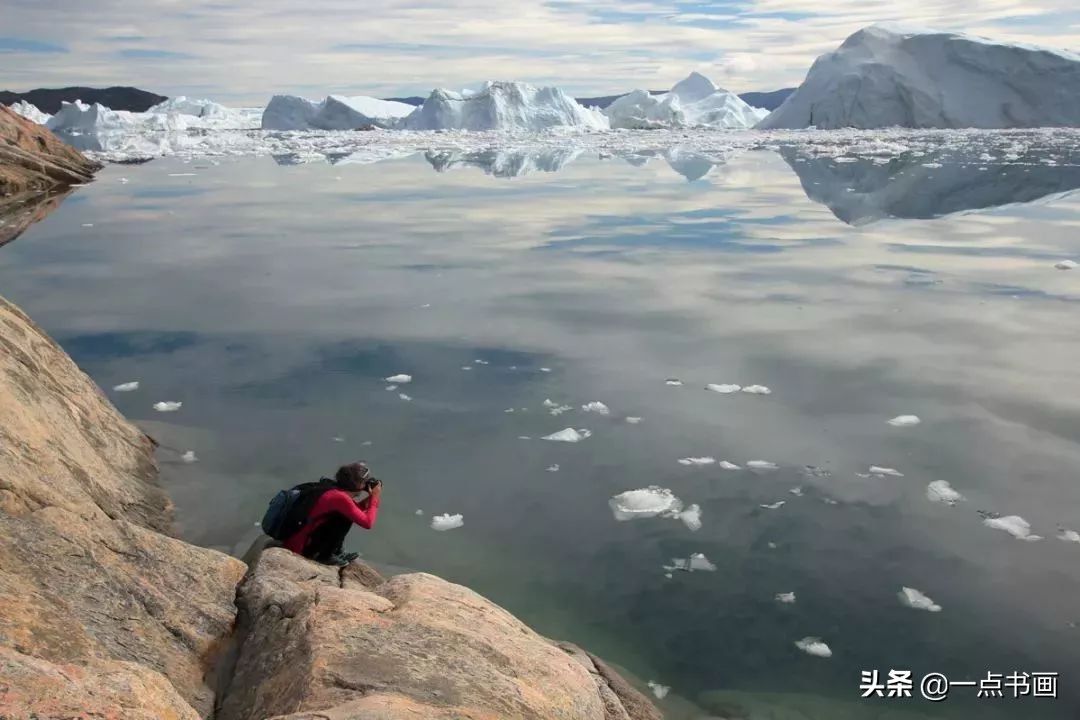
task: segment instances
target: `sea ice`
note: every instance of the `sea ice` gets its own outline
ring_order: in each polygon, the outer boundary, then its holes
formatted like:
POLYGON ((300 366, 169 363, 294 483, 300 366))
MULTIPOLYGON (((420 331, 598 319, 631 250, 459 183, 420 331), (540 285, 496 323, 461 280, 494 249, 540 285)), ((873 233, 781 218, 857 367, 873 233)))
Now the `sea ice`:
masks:
POLYGON ((139 389, 140 385, 139 381, 133 381, 117 385, 112 389, 116 392, 131 392, 135 391, 139 389))
POLYGON ((345 441, 343 437, 337 436, 335 436, 331 438, 332 441, 338 443, 344 443, 345 441))
POLYGON ((541 439, 551 441, 577 443, 591 436, 592 432, 586 429, 577 430, 573 428, 567 428, 563 430, 544 437, 541 439))
POLYGON ((1042 537, 1031 533, 1030 528, 1030 524, 1022 517, 1013 515, 997 518, 988 517, 983 520, 983 524, 991 528, 1002 530, 1008 533, 1018 539, 1030 542, 1041 540, 1042 537))
POLYGON ((760 385, 750 385, 742 388, 742 393, 768 395, 772 393, 771 389, 766 386, 760 385))
POLYGON ((792 604, 796 602, 796 596, 794 592, 784 592, 775 594, 775 601, 786 604, 792 604))
POLYGON ((398 389, 398 385, 389 385, 385 387, 385 391, 392 392, 398 389))
POLYGON ((625 418, 626 422, 630 424, 640 424, 644 418, 633 416, 629 416, 625 418))
POLYGON ((423 516, 424 513, 422 509, 418 509, 415 511, 415 515, 419 516, 423 516))
POLYGON ((664 383, 670 386, 681 386, 683 385, 682 381, 676 378, 668 378, 664 383))
POLYGON ((797 648, 810 655, 823 658, 830 658, 833 654, 830 647, 818 637, 806 637, 794 643, 797 648))
POLYGON ((725 460, 718 463, 718 467, 725 470, 729 470, 733 471, 743 469, 738 465, 725 460))
POLYGON ((789 490, 790 494, 797 497, 801 497, 805 494, 802 487, 796 487, 789 490))
POLYGON ((432 517, 431 524, 432 529, 439 531, 446 531, 462 527, 463 525, 463 516, 460 514, 444 514, 432 517))
POLYGON ((546 468, 547 473, 548 472, 552 472, 550 473, 559 472, 560 468, 560 464, 553 464, 546 468))
POLYGON ((690 530, 695 532, 701 529, 702 525, 701 514, 701 510, 700 506, 696 504, 692 504, 685 510, 679 513, 679 517, 690 530))
POLYGON ((905 476, 898 471, 892 468, 877 466, 870 466, 868 474, 880 476, 903 477, 905 476))
POLYGON ((906 427, 918 425, 921 421, 919 417, 914 415, 902 415, 893 418, 888 421, 888 424, 895 427, 906 427))
POLYGON ((549 373, 551 372, 551 368, 546 367, 543 367, 539 368, 539 371, 545 373, 549 373))
POLYGON ((595 413, 606 416, 610 414, 610 409, 604 403, 597 401, 592 401, 582 406, 582 411, 595 413))
POLYGON ((474 359, 473 363, 477 365, 483 365, 485 366, 491 364, 487 361, 482 359, 474 359))
POLYGON ((672 560, 672 564, 668 566, 664 566, 664 570, 675 571, 693 572, 698 571, 715 572, 718 568, 701 553, 692 553, 689 558, 676 558, 672 560))
POLYGON ((154 404, 153 409, 159 412, 174 412, 180 410, 183 404, 182 402, 163 401, 154 404))
POLYGON ((1054 268, 1061 270, 1070 270, 1078 268, 1078 263, 1075 261, 1066 259, 1055 263, 1054 268))
POLYGON ((193 463, 197 462, 197 456, 193 450, 188 450, 181 455, 181 460, 186 463, 193 463))
POLYGON ((943 608, 934 602, 927 596, 917 589, 906 587, 902 587, 898 594, 899 599, 902 604, 913 609, 922 610, 934 613, 940 612, 943 608))
POLYGON ((408 402, 412 400, 412 397, 404 393, 399 393, 399 398, 404 401, 408 402))
POLYGON ((734 384, 707 384, 706 389, 713 392, 724 394, 728 394, 738 392, 743 389, 740 385, 734 384))
POLYGON ((392 384, 405 384, 410 383, 413 379, 411 375, 405 374, 397 374, 385 378, 385 381, 392 384))
POLYGON ((764 471, 770 471, 777 470, 778 466, 774 463, 770 461, 758 460, 751 460, 746 463, 746 467, 753 470, 764 471))
POLYGON ((648 680, 647 685, 653 693, 656 698, 662 700, 667 696, 670 691, 670 687, 668 686, 662 685, 651 680, 648 680))
POLYGON ((926 492, 927 498, 932 502, 946 504, 951 506, 957 503, 965 500, 965 497, 953 489, 948 481, 942 480, 935 480, 928 484, 926 492))
POLYGON ((714 464, 716 462, 715 458, 706 456, 707 457, 690 457, 679 459, 678 463, 685 466, 702 466, 714 464))
POLYGON ((642 518, 650 518, 668 514, 677 514, 682 511, 682 503, 669 489, 651 486, 647 488, 626 491, 611 498, 609 504, 617 521, 627 521, 642 518))
POLYGON ((761 504, 758 506, 764 509, 773 510, 778 509, 785 505, 786 501, 781 500, 770 504, 761 504))
POLYGON ((1063 541, 1076 543, 1080 543, 1080 532, 1061 528, 1057 538, 1063 541))

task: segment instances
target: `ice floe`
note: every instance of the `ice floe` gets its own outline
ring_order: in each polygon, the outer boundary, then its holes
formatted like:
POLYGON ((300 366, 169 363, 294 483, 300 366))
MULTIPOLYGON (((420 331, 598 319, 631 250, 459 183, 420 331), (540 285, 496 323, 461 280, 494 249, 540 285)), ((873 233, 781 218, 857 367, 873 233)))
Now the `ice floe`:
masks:
POLYGON ((625 521, 662 516, 677 516, 682 510, 682 502, 668 489, 655 486, 627 491, 614 496, 608 501, 617 521, 625 521))
POLYGON ((642 422, 643 418, 635 416, 629 416, 625 418, 625 422, 632 424, 639 424, 642 422))
POLYGON ((702 553, 692 553, 689 558, 678 558, 672 559, 671 565, 664 566, 664 570, 671 571, 694 572, 698 571, 715 572, 718 568, 702 553))
POLYGON ((889 420, 888 424, 895 427, 905 427, 914 426, 920 424, 921 420, 917 415, 900 415, 889 420))
POLYGON ((729 394, 738 392, 743 389, 740 385, 734 384, 706 384, 706 389, 710 391, 722 394, 729 394))
POLYGON ((181 460, 185 463, 195 463, 198 459, 195 452, 192 450, 188 450, 181 455, 181 460))
POLYGON ((460 514, 452 514, 448 514, 438 515, 431 518, 431 528, 437 531, 446 531, 462 527, 463 525, 463 516, 460 514))
POLYGON ((773 471, 778 469, 778 465, 770 461, 760 460, 751 460, 746 463, 747 468, 758 471, 773 471))
POLYGON ((113 390, 116 392, 131 392, 135 391, 139 389, 140 385, 139 381, 133 381, 124 383, 114 386, 113 390))
POLYGON ((410 383, 413 379, 412 375, 404 374, 397 374, 385 378, 385 381, 392 384, 405 384, 410 383))
POLYGON ((990 528, 1002 530, 1008 533, 1018 539, 1030 542, 1041 540, 1042 537, 1031 533, 1030 524, 1023 518, 1019 516, 1013 515, 1012 516, 996 517, 988 517, 983 519, 983 524, 990 528))
POLYGON ((941 612, 942 608, 922 592, 916 589, 907 587, 902 587, 898 594, 901 604, 913 609, 922 610, 934 613, 941 612))
POLYGON ((583 405, 581 409, 585 412, 590 412, 605 416, 610 415, 610 408, 605 404, 598 401, 592 401, 583 405))
POLYGON ((544 437, 541 439, 549 441, 576 443, 588 438, 592 435, 591 431, 587 429, 581 429, 568 428, 544 437))
POLYGON ((552 473, 561 471, 560 470, 560 465, 558 464, 552 464, 546 468, 546 471, 552 473))
POLYGON ((793 592, 782 592, 776 594, 774 599, 778 602, 785 604, 792 604, 796 602, 796 594, 793 592))
POLYGON ((1063 528, 1061 528, 1057 537, 1061 540, 1067 542, 1080 543, 1080 532, 1063 528))
POLYGON ((417 509, 414 514, 417 516, 422 516, 424 515, 424 511, 421 509, 417 509))
POLYGON ((389 385, 385 387, 385 391, 391 392, 395 391, 399 388, 398 387, 397 385, 389 385))
POLYGON ((671 688, 668 686, 662 685, 649 679, 647 685, 656 698, 662 700, 669 694, 671 688))
POLYGON ((681 386, 683 385, 682 381, 676 378, 669 378, 665 380, 665 384, 669 386, 681 386))
POLYGON ((1078 263, 1075 261, 1066 259, 1055 263, 1054 268, 1061 270, 1070 270, 1078 268, 1078 263))
POLYGON ((701 514, 701 510, 700 506, 696 504, 692 504, 685 510, 679 513, 679 519, 683 521, 687 528, 695 532, 701 529, 702 525, 701 514))
POLYGON ((704 457, 688 457, 680 459, 677 462, 682 465, 687 466, 702 466, 711 465, 716 462, 715 458, 706 456, 704 457))
POLYGON ((153 409, 158 412, 174 412, 180 410, 183 404, 182 402, 167 401, 164 401, 153 404, 153 409))
POLYGON ((821 638, 815 637, 806 637, 800 640, 794 642, 795 646, 800 650, 815 657, 828 658, 832 657, 832 650, 821 638))
POLYGON ((781 500, 770 504, 760 504, 759 507, 770 510, 775 510, 783 507, 787 501, 781 500))
POLYGON ((718 462, 718 467, 722 469, 731 471, 742 470, 741 466, 738 465, 725 460, 718 462))
POLYGON ((887 467, 872 465, 869 469, 869 474, 879 476, 904 477, 904 475, 895 469, 887 467))
POLYGON ((927 498, 932 502, 950 505, 951 506, 966 499, 965 497, 951 487, 950 482, 943 480, 935 480, 928 484, 926 492, 927 498))
POLYGON ((404 401, 406 402, 410 402, 413 398, 407 394, 403 393, 399 393, 399 398, 404 401))
POLYGON ((801 497, 804 495, 804 491, 802 487, 790 488, 789 493, 797 497, 801 497))
POLYGON ((761 385, 750 385, 742 388, 741 392, 751 394, 770 395, 772 392, 769 387, 761 385))

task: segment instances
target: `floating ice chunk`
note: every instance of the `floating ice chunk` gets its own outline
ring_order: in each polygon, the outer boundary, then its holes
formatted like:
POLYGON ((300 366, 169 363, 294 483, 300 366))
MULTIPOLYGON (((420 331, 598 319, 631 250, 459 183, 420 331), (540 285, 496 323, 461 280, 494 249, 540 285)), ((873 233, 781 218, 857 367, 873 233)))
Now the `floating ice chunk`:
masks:
POLYGON ((698 571, 715 572, 717 568, 703 553, 693 553, 690 557, 685 559, 679 558, 673 559, 671 566, 664 566, 664 570, 673 571, 693 572, 698 571))
POLYGON ((906 427, 918 425, 921 421, 919 417, 914 415, 902 415, 893 418, 888 421, 888 424, 895 427, 906 427))
POLYGON ((398 389, 398 385, 388 385, 385 389, 385 390, 390 392, 394 391, 398 389))
POLYGON ((153 409, 159 412, 174 412, 180 410, 183 404, 182 402, 167 401, 164 401, 153 404, 153 409))
POLYGON ((792 604, 796 602, 796 596, 794 592, 784 592, 775 594, 775 601, 786 604, 792 604))
POLYGON ((423 510, 422 509, 418 509, 415 511, 415 515, 419 516, 423 516, 424 514, 423 510))
POLYGON ((772 550, 774 550, 778 547, 777 543, 771 541, 767 543, 767 547, 772 550))
POLYGON ((368 440, 361 443, 362 446, 370 446, 373 444, 372 441, 368 440))
POLYGON ((463 366, 462 365, 461 370, 466 371, 470 371, 474 369, 470 366, 463 366))
POLYGON ((1080 543, 1080 532, 1061 528, 1058 538, 1063 541, 1076 543, 1080 543))
POLYGON ((679 514, 679 518, 690 530, 695 532, 701 529, 702 525, 701 516, 701 510, 698 504, 694 504, 679 514))
POLYGON ((489 362, 485 360, 481 359, 476 359, 472 362, 477 365, 489 365, 489 362))
POLYGON ((542 438, 543 440, 561 442, 567 442, 574 443, 579 442, 591 436, 592 432, 586 429, 577 430, 573 428, 567 428, 542 438))
POLYGON ((664 576, 667 579, 671 579, 673 578, 673 574, 670 572, 666 572, 664 576))
POLYGON ((196 173, 169 173, 167 177, 193 177, 197 175, 196 173))
POLYGON ((80 226, 86 228, 90 228, 94 227, 93 223, 84 223, 80 226))
POLYGON ((1042 537, 1031 533, 1030 528, 1030 524, 1022 517, 1013 515, 997 518, 985 518, 983 524, 990 528, 1002 530, 1014 536, 1015 538, 1030 542, 1041 540, 1042 537))
POLYGON ((790 493, 795 496, 799 497, 803 496, 804 492, 802 487, 797 487, 790 489, 790 493))
POLYGON ((934 602, 927 596, 917 589, 906 587, 902 587, 898 594, 899 599, 902 604, 913 609, 922 610, 934 613, 941 612, 942 607, 934 602))
POLYGON ((582 406, 582 410, 586 412, 591 412, 606 416, 610 414, 610 409, 604 403, 597 401, 592 401, 582 406))
POLYGON ((639 424, 642 422, 643 418, 635 416, 630 416, 625 418, 625 421, 630 424, 639 424))
POLYGON ((871 466, 868 472, 872 475, 898 477, 904 477, 904 475, 898 471, 892 468, 877 466, 871 466))
POLYGON ((740 385, 734 384, 706 384, 706 389, 710 391, 722 394, 728 394, 738 392, 743 389, 740 385))
POLYGON ((344 438, 339 436, 335 436, 330 439, 334 442, 341 443, 345 442, 344 438))
POLYGON ((670 378, 664 381, 666 385, 673 386, 682 386, 682 381, 676 378, 670 378))
POLYGON ((191 464, 197 462, 198 458, 193 450, 188 450, 181 455, 181 459, 183 462, 191 464))
POLYGON ((778 466, 774 463, 770 461, 758 460, 752 460, 746 463, 747 468, 760 471, 770 471, 777 470, 778 466))
POLYGON ((655 486, 623 492, 611 498, 609 504, 617 521, 627 521, 642 518, 649 518, 667 514, 676 514, 682 511, 682 502, 668 489, 655 486))
POLYGON ((523 440, 528 441, 526 440, 531 440, 531 436, 521 435, 517 437, 519 440, 523 440))
POLYGON ((124 177, 122 177, 118 179, 121 184, 126 184, 129 182, 128 178, 124 177))
POLYGON ((463 516, 460 514, 449 515, 451 514, 445 514, 434 516, 431 521, 431 528, 437 531, 446 531, 462 527, 463 525, 463 516))
POLYGON ((560 468, 560 464, 553 464, 546 468, 547 473, 548 472, 552 472, 550 473, 559 472, 560 468))
POLYGON ((651 680, 649 680, 647 685, 657 699, 664 699, 670 691, 670 687, 668 686, 662 685, 651 680))
POLYGON ((833 654, 829 646, 819 638, 815 637, 806 637, 795 642, 795 646, 802 651, 810 655, 823 658, 830 658, 833 654))
POLYGON ((561 405, 553 401, 549 398, 543 402, 543 406, 549 409, 549 413, 553 416, 558 416, 573 409, 568 405, 561 405))
POLYGON ((139 381, 133 381, 117 385, 112 389, 116 392, 131 392, 135 391, 139 389, 140 385, 139 381))
POLYGON ((781 500, 770 504, 761 504, 758 506, 764 509, 773 510, 778 509, 785 505, 786 501, 781 500))
POLYGON ((411 382, 413 378, 411 375, 405 374, 398 374, 385 378, 385 381, 392 384, 406 384, 411 382))
POLYGON ((951 506, 966 499, 963 495, 953 489, 948 481, 942 480, 936 480, 928 484, 926 492, 927 498, 932 502, 947 504, 951 506))
POLYGON ((513 413, 515 412, 515 408, 511 407, 504 410, 504 413, 513 413))
POLYGON ((713 464, 716 462, 715 458, 706 456, 707 457, 690 457, 679 459, 678 463, 685 466, 704 466, 713 464))
POLYGON ((830 505, 838 505, 839 503, 838 501, 832 498, 825 497, 823 500, 824 503, 830 505))
POLYGON ((1067 259, 1055 263, 1054 268, 1061 270, 1070 270, 1078 268, 1078 263, 1075 261, 1067 259))
POLYGON ((545 367, 541 367, 540 369, 539 367, 539 371, 545 373, 549 373, 552 371, 551 368, 545 367))
POLYGON ((725 460, 718 463, 718 467, 722 469, 727 470, 733 471, 743 469, 738 465, 725 460))
POLYGON ((412 397, 404 393, 399 393, 399 398, 404 401, 409 402, 412 400, 412 397))
POLYGON ((742 388, 743 393, 767 395, 771 394, 771 389, 766 386, 760 385, 750 385, 742 388))

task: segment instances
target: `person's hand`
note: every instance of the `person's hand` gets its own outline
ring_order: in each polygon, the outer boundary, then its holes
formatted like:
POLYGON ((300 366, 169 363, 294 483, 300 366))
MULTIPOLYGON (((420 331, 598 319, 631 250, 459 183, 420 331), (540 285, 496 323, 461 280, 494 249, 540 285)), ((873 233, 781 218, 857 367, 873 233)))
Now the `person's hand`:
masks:
POLYGON ((372 500, 376 502, 380 500, 382 489, 382 483, 379 483, 370 489, 369 494, 372 500))

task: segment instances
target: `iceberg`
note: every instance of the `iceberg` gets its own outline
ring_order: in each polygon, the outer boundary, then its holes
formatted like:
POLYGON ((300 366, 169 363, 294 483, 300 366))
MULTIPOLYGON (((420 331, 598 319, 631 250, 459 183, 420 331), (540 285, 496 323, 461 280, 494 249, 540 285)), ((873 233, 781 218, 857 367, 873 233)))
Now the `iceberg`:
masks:
POLYGON ((668 93, 656 96, 645 90, 636 90, 615 100, 604 111, 614 129, 654 129, 674 127, 704 127, 728 129, 744 129, 752 127, 768 115, 768 111, 752 107, 735 94, 718 87, 704 75, 694 72, 672 87, 668 93))
POLYGON ((443 532, 463 527, 463 515, 459 514, 452 514, 446 513, 446 514, 434 516, 431 521, 431 528, 436 531, 443 532))
POLYGON ((416 108, 408 104, 364 96, 354 96, 330 95, 319 103, 302 97, 287 95, 275 95, 262 113, 261 128, 267 130, 294 131, 321 130, 354 130, 372 127, 390 128, 395 126, 416 108))
POLYGON ((793 129, 813 126, 820 129, 905 127, 922 128, 1020 128, 1080 125, 1080 56, 1073 53, 1017 43, 1001 42, 958 33, 906 28, 891 24, 878 24, 856 31, 836 50, 821 56, 814 62, 801 86, 776 110, 756 126, 762 129, 793 129))
POLYGON ((820 638, 814 637, 807 637, 793 643, 798 649, 810 655, 823 658, 830 658, 833 654, 830 647, 820 638))
POLYGON ((52 116, 40 110, 34 105, 24 100, 21 100, 9 106, 12 111, 33 122, 40 125, 45 125, 52 116))
POLYGON ((913 609, 922 610, 934 613, 941 612, 943 608, 930 598, 920 591, 916 589, 907 587, 902 587, 898 593, 898 597, 902 605, 913 609))
POLYGON ((526 83, 502 81, 488 81, 479 90, 457 92, 444 89, 435 89, 424 103, 405 118, 403 125, 407 130, 537 131, 558 127, 573 127, 597 130, 607 129, 610 123, 601 111, 583 107, 559 88, 551 87, 539 88, 526 83))

